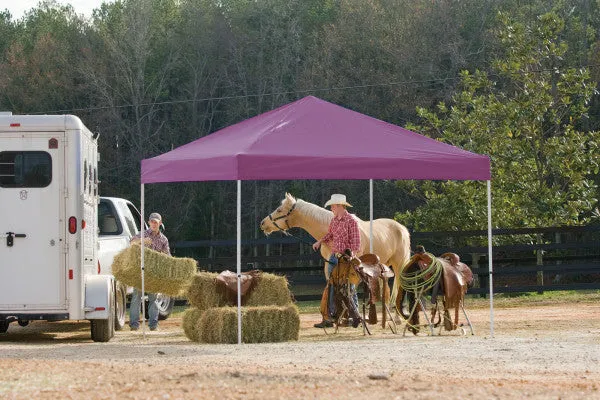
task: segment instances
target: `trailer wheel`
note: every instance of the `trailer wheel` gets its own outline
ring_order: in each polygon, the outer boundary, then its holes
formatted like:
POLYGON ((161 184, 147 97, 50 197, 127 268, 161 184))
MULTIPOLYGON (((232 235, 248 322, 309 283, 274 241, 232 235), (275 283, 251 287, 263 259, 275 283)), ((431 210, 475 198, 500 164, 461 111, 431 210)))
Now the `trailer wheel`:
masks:
POLYGON ((115 302, 115 312, 114 327, 115 331, 119 331, 123 329, 125 325, 126 313, 126 300, 127 290, 125 286, 119 282, 116 283, 115 302))
POLYGON ((3 321, 0 321, 0 333, 6 333, 7 331, 9 326, 9 322, 5 320, 1 320, 3 321))
POLYGON ((110 301, 108 313, 108 318, 104 320, 98 319, 90 320, 91 324, 91 337, 94 342, 107 342, 114 336, 115 328, 115 298, 113 289, 111 287, 111 292, 109 293, 109 297, 110 301))

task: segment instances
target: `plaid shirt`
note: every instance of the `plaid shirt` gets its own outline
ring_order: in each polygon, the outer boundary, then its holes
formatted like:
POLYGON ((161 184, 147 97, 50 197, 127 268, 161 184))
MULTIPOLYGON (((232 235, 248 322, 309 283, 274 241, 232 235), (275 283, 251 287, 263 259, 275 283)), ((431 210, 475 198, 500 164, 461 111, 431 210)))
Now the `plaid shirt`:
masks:
POLYGON ((346 211, 341 217, 334 217, 330 223, 327 234, 322 239, 322 243, 327 243, 334 253, 342 253, 347 249, 351 249, 355 254, 360 248, 360 234, 357 221, 351 214, 346 211))
MULTIPOLYGON (((150 245, 148 246, 150 249, 170 255, 171 255, 168 240, 165 235, 160 232, 154 233, 149 227, 144 233, 144 239, 150 239, 151 241, 150 245)), ((141 234, 139 233, 133 237, 132 240, 141 238, 141 234)))

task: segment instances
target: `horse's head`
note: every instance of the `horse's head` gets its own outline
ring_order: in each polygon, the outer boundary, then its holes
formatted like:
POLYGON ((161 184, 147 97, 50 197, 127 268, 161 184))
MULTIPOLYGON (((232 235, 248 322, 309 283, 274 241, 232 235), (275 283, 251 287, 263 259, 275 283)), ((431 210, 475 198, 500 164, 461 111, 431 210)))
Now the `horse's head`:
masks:
POLYGON ((296 199, 287 192, 285 197, 282 201, 280 206, 261 221, 260 228, 267 235, 278 230, 284 232, 291 228, 288 222, 289 219, 296 206, 296 199))

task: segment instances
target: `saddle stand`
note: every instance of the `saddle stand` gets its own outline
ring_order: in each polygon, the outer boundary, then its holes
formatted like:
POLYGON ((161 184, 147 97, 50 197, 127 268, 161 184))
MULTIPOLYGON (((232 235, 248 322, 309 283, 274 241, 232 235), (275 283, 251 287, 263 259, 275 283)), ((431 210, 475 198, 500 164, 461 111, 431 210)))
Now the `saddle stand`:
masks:
MULTIPOLYGON (((384 329, 388 327, 393 334, 397 334, 398 330, 396 322, 393 317, 390 309, 387 303, 388 302, 384 302, 384 307, 381 313, 386 313, 387 317, 386 321, 386 325, 384 329)), ((368 320, 367 315, 367 306, 369 298, 367 294, 369 290, 365 282, 362 282, 364 290, 363 294, 362 305, 362 313, 363 323, 367 331, 370 334, 368 327, 364 322, 368 320)))
MULTIPOLYGON (((416 290, 414 294, 417 300, 414 305, 410 311, 403 330, 403 336, 405 336, 407 329, 411 328, 416 329, 419 331, 421 327, 428 328, 431 336, 435 335, 434 334, 434 326, 432 322, 429 318, 425 304, 427 301, 423 293, 423 289, 417 293, 416 290), (420 311, 421 310, 424 316, 427 323, 423 324, 414 325, 410 323, 414 315, 420 311)), ((399 312, 399 310, 396 311, 399 312)))
MULTIPOLYGON (((438 315, 443 315, 443 320, 438 323, 439 326, 438 331, 438 335, 441 335, 443 327, 447 324, 452 324, 452 319, 448 312, 440 313, 439 298, 435 305, 438 315)), ((460 307, 467 322, 467 326, 468 326, 472 335, 474 335, 473 327, 468 316, 464 307, 464 304, 461 300, 460 307)), ((464 324, 461 323, 457 329, 460 328, 461 334, 463 336, 467 334, 464 328, 464 324)), ((438 326, 435 323, 434 326, 438 326)))
MULTIPOLYGON (((335 329, 333 333, 337 333, 341 325, 341 320, 345 318, 349 321, 350 315, 349 310, 345 303, 341 303, 342 309, 338 316, 334 322, 335 329)), ((367 334, 372 335, 367 325, 366 321, 364 317, 364 313, 365 305, 363 300, 363 317, 361 322, 363 335, 364 337, 367 334)), ((346 287, 347 292, 346 295, 351 299, 350 287, 348 284, 346 287)))

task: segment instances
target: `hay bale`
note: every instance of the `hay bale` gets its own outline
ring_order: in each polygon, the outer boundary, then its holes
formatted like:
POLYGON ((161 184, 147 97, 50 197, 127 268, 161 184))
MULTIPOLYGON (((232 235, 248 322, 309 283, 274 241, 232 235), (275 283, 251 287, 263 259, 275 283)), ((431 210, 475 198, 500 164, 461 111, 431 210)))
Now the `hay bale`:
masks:
MULTIPOLYGON (((282 306, 242 307, 242 342, 247 343, 256 343, 289 341, 298 339, 300 324, 299 312, 296 306, 292 304, 282 306)), ((197 334, 200 342, 209 343, 237 343, 237 307, 216 307, 207 310, 202 314, 197 324, 197 334)))
MULTIPOLYGON (((172 296, 179 296, 186 288, 197 269, 197 264, 194 259, 174 257, 146 248, 145 249, 144 255, 145 261, 145 280, 144 284, 146 292, 155 293, 162 293, 172 296)), ((116 255, 113 262, 112 267, 113 274, 115 278, 123 283, 137 288, 141 290, 141 268, 140 245, 135 243, 116 255)))
POLYGON ((189 304, 194 307, 204 310, 215 307, 226 306, 225 293, 217 288, 216 278, 218 274, 204 271, 200 271, 193 276, 188 287, 186 295, 189 304))
MULTIPOLYGON (((209 308, 223 306, 227 305, 227 297, 224 287, 218 284, 216 279, 219 274, 203 271, 195 274, 190 283, 187 292, 187 297, 190 305, 205 310, 209 308)), ((291 293, 287 279, 283 276, 280 276, 268 273, 261 273, 260 279, 243 304, 248 307, 274 305, 283 306, 289 304, 292 300, 291 293)))
POLYGON ((283 306, 292 302, 292 297, 288 282, 286 277, 263 272, 258 283, 254 289, 249 295, 245 306, 251 307, 260 306, 273 306, 271 305, 283 306))
POLYGON ((185 335, 191 340, 197 342, 199 341, 198 330, 197 326, 201 316, 204 311, 200 309, 196 308, 188 308, 184 313, 182 319, 182 325, 185 335))

